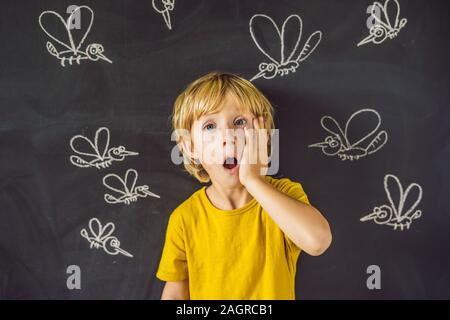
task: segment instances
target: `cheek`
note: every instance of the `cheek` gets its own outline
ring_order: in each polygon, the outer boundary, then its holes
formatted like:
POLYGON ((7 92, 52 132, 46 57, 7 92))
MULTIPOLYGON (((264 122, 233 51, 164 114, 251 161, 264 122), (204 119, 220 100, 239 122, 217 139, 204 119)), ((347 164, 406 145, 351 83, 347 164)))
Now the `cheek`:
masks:
POLYGON ((223 155, 222 153, 223 149, 221 146, 220 139, 214 135, 210 134, 204 134, 201 140, 198 145, 199 147, 199 154, 201 154, 201 159, 202 163, 205 167, 208 166, 218 164, 222 164, 223 155))

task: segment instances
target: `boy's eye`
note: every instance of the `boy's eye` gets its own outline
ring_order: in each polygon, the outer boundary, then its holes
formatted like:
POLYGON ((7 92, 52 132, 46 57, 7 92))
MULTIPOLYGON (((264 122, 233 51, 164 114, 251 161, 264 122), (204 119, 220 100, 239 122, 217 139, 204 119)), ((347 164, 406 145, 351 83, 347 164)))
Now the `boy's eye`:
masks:
POLYGON ((206 124, 203 128, 205 130, 211 130, 215 128, 215 125, 212 123, 208 123, 210 124, 206 124))
POLYGON ((246 119, 242 118, 241 119, 237 119, 235 122, 235 125, 242 126, 243 126, 247 123, 246 119))

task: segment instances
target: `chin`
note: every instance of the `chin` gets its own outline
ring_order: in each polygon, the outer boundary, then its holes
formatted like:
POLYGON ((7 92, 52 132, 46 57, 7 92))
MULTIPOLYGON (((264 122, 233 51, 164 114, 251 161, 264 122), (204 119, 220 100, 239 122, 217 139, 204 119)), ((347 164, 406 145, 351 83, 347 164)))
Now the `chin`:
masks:
MULTIPOLYGON (((211 179, 218 182, 222 185, 228 187, 238 187, 242 186, 242 185, 239 179, 239 174, 229 174, 229 172, 225 172, 219 169, 220 171, 221 172, 216 172, 212 175, 215 179, 211 179)), ((210 176, 211 177, 211 173, 210 176)))

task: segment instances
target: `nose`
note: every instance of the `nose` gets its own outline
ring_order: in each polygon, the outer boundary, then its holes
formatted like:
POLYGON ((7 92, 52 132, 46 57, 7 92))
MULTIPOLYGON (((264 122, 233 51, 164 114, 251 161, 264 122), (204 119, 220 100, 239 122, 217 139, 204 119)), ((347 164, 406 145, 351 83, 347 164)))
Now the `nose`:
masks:
POLYGON ((223 141, 223 146, 233 145, 236 144, 236 134, 234 130, 234 129, 227 127, 226 129, 225 127, 223 134, 222 133, 223 141))

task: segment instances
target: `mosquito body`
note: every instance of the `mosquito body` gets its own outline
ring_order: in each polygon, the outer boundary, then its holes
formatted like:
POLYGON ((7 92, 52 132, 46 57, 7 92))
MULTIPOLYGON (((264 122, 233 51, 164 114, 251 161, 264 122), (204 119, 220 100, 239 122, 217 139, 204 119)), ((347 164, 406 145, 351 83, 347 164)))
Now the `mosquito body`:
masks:
POLYGON ((87 6, 79 6, 74 9, 66 20, 63 19, 61 15, 53 11, 45 11, 40 14, 39 19, 39 24, 42 30, 56 43, 64 49, 58 50, 52 42, 48 41, 46 44, 46 48, 49 53, 59 59, 61 66, 66 67, 66 62, 71 65, 75 62, 78 64, 84 60, 96 61, 101 60, 111 63, 113 62, 104 55, 104 49, 103 45, 96 43, 92 43, 86 46, 85 50, 82 50, 81 48, 92 27, 94 16, 92 9, 87 6), (90 21, 83 30, 84 34, 78 43, 75 42, 72 32, 71 23, 76 15, 80 16, 82 12, 90 17, 90 21), (47 30, 50 29, 44 25, 49 22, 52 18, 55 25, 64 27, 68 39, 62 39, 47 30))
POLYGON ((79 167, 85 168, 90 167, 94 167, 98 169, 103 169, 109 167, 114 162, 123 160, 127 157, 137 155, 139 154, 136 152, 129 151, 123 146, 113 147, 109 147, 110 139, 110 133, 109 129, 105 127, 102 127, 97 130, 93 141, 82 135, 75 135, 70 141, 70 145, 75 154, 70 157, 71 163, 79 167))
POLYGON ((406 25, 408 19, 404 18, 400 19, 400 3, 396 0, 386 0, 383 6, 380 2, 374 2, 371 8, 371 16, 375 22, 369 29, 369 35, 358 43, 357 47, 371 42, 375 44, 379 44, 383 42, 387 39, 394 39, 402 28, 406 25))
POLYGON ((267 79, 271 79, 278 75, 283 76, 296 71, 301 63, 313 52, 320 42, 322 35, 321 31, 317 31, 310 35, 299 53, 299 46, 302 34, 303 23, 299 15, 290 15, 283 24, 281 32, 275 23, 269 16, 262 14, 256 14, 251 19, 249 25, 251 36, 257 47, 271 62, 259 63, 259 72, 249 81, 253 81, 261 77, 267 79), (263 45, 265 41, 261 34, 256 32, 259 27, 261 28, 269 26, 267 29, 274 31, 280 42, 279 51, 270 49, 263 45), (285 33, 297 36, 295 44, 289 47, 285 38, 285 33))
POLYGON ((413 221, 421 217, 422 213, 421 210, 415 210, 422 198, 422 187, 416 183, 411 183, 405 191, 404 190, 398 178, 391 174, 387 174, 384 179, 384 187, 390 205, 385 204, 380 206, 374 207, 373 211, 360 219, 361 222, 372 221, 380 225, 387 225, 393 227, 394 230, 401 229, 399 230, 409 229, 413 221), (415 196, 411 195, 415 200, 409 208, 410 209, 405 210, 405 203, 413 189, 417 191, 415 196), (398 201, 394 201, 393 195, 398 195, 399 195, 398 201))
POLYGON ((133 256, 128 252, 120 248, 120 241, 114 236, 112 234, 116 228, 112 222, 107 223, 104 227, 97 218, 92 218, 89 222, 89 230, 83 228, 80 233, 84 238, 90 242, 90 248, 100 249, 101 247, 107 253, 111 255, 116 255, 120 253, 128 257, 132 258, 133 256))
POLYGON ((377 151, 387 142, 388 138, 386 131, 377 132, 381 123, 381 117, 374 109, 362 109, 352 115, 346 123, 343 129, 336 120, 329 116, 322 117, 321 124, 324 129, 331 134, 325 138, 323 142, 316 143, 309 145, 309 147, 320 148, 325 155, 330 156, 337 156, 342 160, 358 160, 377 151), (367 120, 372 120, 375 125, 366 135, 354 137, 351 132, 353 127, 367 120))
POLYGON ((137 179, 138 175, 136 170, 132 169, 128 169, 125 175, 124 179, 115 174, 110 174, 106 175, 103 179, 103 183, 109 190, 114 191, 115 195, 105 193, 104 198, 107 203, 114 204, 123 203, 128 205, 138 200, 138 198, 145 198, 149 196, 157 198, 160 198, 160 196, 156 194, 149 191, 149 186, 147 185, 136 186, 137 179))

